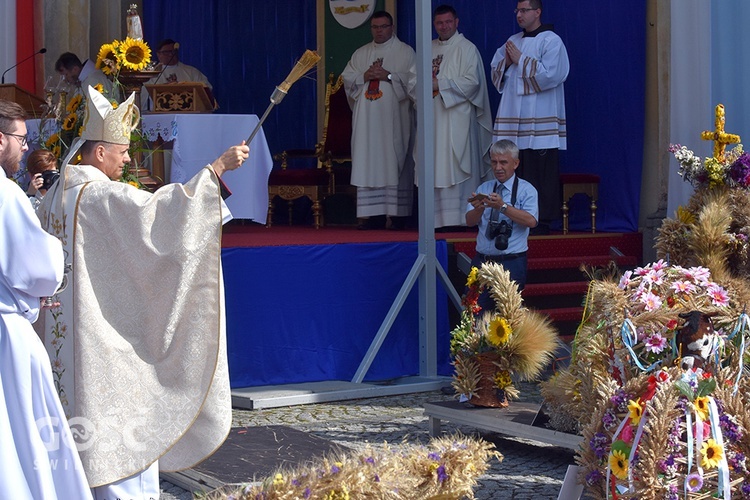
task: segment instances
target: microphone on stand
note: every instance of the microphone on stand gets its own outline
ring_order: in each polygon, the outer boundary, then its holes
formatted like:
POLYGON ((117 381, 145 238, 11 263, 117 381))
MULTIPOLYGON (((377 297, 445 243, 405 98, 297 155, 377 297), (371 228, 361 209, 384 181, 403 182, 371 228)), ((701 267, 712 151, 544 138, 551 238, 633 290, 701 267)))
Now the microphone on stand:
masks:
POLYGON ((163 73, 167 68, 173 60, 175 56, 176 55, 180 45, 177 41, 173 44, 173 48, 172 55, 166 64, 163 65, 163 68, 154 81, 154 84, 158 83, 159 78, 161 77, 163 73))
POLYGON ((22 63, 34 57, 39 54, 43 54, 46 53, 47 49, 45 48, 41 48, 40 50, 20 61, 14 65, 7 69, 2 73, 1 82, 3 85, 5 82, 5 74, 6 74, 11 70, 18 66, 22 63))

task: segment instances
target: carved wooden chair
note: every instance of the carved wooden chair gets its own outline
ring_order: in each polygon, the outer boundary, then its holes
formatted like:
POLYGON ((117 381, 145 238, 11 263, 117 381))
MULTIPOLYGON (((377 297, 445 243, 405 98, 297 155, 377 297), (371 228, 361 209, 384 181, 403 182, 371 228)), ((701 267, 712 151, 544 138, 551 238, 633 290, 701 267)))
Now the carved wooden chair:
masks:
POLYGON ((343 80, 340 75, 334 83, 334 76, 331 72, 326 88, 325 103, 322 137, 313 149, 297 149, 285 150, 273 157, 281 163, 280 168, 272 170, 269 179, 269 207, 266 227, 271 227, 273 214, 273 200, 277 196, 287 201, 289 209, 289 224, 292 225, 293 201, 304 196, 311 200, 315 228, 320 228, 324 223, 322 203, 326 196, 334 193, 336 184, 333 166, 351 160, 350 148, 352 125, 352 116, 343 87, 343 80), (314 168, 288 168, 290 161, 315 159, 316 164, 314 168))

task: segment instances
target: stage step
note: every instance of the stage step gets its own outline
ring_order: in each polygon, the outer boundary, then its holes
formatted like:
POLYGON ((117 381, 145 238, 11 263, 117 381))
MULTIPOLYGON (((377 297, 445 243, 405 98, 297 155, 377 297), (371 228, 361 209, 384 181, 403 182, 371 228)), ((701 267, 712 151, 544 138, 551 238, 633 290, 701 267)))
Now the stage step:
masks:
POLYGON ((582 295, 586 293, 588 288, 588 282, 582 281, 573 281, 571 282, 545 283, 528 283, 522 292, 524 299, 537 296, 562 295, 575 294, 582 295))
MULTIPOLYGON (((561 338, 567 341, 572 340, 583 315, 583 303, 589 286, 589 277, 586 270, 607 267, 613 260, 621 270, 631 269, 641 264, 642 254, 642 235, 638 233, 582 233, 578 234, 539 236, 529 237, 527 282, 522 294, 526 306, 549 316, 558 330, 561 338)), ((464 253, 469 259, 475 255, 475 239, 462 237, 452 240, 453 250, 456 254, 464 253)), ((457 279, 462 286, 465 281, 465 273, 457 279)))
POLYGON ((581 320, 583 313, 583 307, 568 307, 566 308, 556 308, 539 310, 539 312, 547 315, 551 318, 553 322, 578 322, 581 320))
POLYGON ((553 257, 536 258, 529 257, 528 262, 528 271, 540 270, 579 268, 581 266, 587 266, 600 267, 607 266, 609 262, 614 260, 620 267, 627 267, 636 266, 638 263, 636 256, 621 256, 613 257, 609 255, 591 255, 587 256, 553 257))

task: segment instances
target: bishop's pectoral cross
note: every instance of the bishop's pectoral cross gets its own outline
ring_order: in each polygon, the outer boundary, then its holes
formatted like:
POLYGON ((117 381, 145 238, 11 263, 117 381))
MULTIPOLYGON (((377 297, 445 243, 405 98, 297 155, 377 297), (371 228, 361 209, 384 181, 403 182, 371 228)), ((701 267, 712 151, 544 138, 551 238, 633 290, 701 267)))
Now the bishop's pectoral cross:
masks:
POLYGON ((713 150, 713 156, 718 162, 723 162, 725 149, 728 144, 740 143, 740 135, 726 133, 724 130, 725 124, 725 110, 723 104, 718 104, 715 109, 715 131, 703 131, 700 137, 704 140, 710 140, 714 141, 713 150))

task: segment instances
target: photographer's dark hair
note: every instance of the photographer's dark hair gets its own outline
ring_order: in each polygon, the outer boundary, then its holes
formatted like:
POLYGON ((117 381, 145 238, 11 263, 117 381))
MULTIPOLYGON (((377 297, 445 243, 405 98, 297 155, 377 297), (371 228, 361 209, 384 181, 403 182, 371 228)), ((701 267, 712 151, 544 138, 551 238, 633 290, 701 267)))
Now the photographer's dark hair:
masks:
POLYGON ((55 155, 51 151, 41 149, 30 152, 26 161, 26 167, 28 172, 31 176, 49 170, 58 169, 58 161, 55 155))

